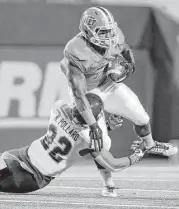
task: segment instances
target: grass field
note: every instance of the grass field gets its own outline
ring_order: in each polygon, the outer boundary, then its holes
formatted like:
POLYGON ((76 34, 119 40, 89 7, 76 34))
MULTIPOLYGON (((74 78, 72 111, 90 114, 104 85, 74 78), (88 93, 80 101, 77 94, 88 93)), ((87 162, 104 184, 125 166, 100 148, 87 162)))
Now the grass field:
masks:
POLYGON ((113 174, 116 185, 119 189, 117 190, 118 196, 117 198, 105 198, 101 196, 101 183, 99 174, 95 166, 90 161, 85 164, 80 164, 71 168, 63 174, 52 181, 50 185, 43 189, 36 192, 23 195, 19 194, 10 194, 0 193, 0 209, 68 209, 87 209, 85 208, 94 209, 112 209, 116 208, 125 209, 129 208, 130 209, 179 209, 179 167, 175 165, 175 166, 168 165, 165 163, 161 163, 155 164, 147 162, 142 163, 118 173, 113 174))

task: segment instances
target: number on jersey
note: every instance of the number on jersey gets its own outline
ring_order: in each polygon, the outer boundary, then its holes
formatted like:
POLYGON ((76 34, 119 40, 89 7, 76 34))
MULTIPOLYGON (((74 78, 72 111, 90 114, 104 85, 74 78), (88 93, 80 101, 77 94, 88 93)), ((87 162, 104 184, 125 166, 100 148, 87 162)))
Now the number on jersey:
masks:
POLYGON ((45 150, 47 150, 49 155, 54 161, 58 163, 62 161, 64 156, 68 155, 71 150, 72 146, 72 145, 68 138, 64 136, 60 136, 57 140, 55 140, 57 136, 57 127, 52 124, 51 124, 48 129, 48 134, 41 140, 42 146, 43 146, 45 150))

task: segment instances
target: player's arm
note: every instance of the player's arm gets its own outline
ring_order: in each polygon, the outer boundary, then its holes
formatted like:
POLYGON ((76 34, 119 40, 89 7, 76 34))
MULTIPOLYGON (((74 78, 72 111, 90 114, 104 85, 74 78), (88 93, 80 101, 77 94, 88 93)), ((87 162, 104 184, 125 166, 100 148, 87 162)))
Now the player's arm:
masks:
POLYGON ((68 70, 66 75, 69 82, 69 84, 72 90, 73 95, 75 99, 76 107, 77 105, 78 110, 90 128, 90 132, 91 144, 93 139, 94 141, 95 150, 98 151, 103 147, 102 136, 102 132, 96 121, 96 120, 93 114, 89 103, 86 97, 87 88, 86 79, 82 71, 76 66, 70 62, 68 62, 68 70))
POLYGON ((83 117, 88 125, 92 125, 97 122, 96 121, 94 117, 89 103, 85 95, 87 90, 86 79, 83 73, 80 69, 75 66, 71 63, 69 61, 68 67, 68 71, 67 76, 71 89, 73 93, 77 107, 80 113, 83 117))
POLYGON ((134 57, 132 51, 129 46, 128 44, 124 43, 120 45, 122 45, 122 52, 116 56, 114 60, 112 60, 107 71, 106 75, 110 77, 115 83, 119 83, 123 81, 131 74, 135 71, 135 64, 134 57))
POLYGON ((131 166, 136 163, 140 161, 142 158, 144 154, 142 151, 142 150, 139 149, 131 155, 126 157, 118 158, 114 158, 112 154, 108 151, 104 149, 103 149, 99 152, 95 152, 91 153, 91 154, 98 163, 102 166, 106 168, 112 172, 116 172, 131 166))
POLYGON ((125 57, 125 62, 121 62, 120 64, 124 66, 124 67, 132 70, 133 72, 135 69, 135 62, 133 53, 130 47, 127 43, 124 43, 123 45, 123 49, 121 53, 121 54, 123 57, 124 59, 125 57))

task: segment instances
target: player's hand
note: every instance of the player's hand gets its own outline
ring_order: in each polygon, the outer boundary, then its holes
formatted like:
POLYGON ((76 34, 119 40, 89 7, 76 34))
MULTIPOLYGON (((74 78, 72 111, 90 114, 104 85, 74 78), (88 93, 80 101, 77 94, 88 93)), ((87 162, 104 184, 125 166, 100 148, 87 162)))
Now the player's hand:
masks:
POLYGON ((139 162, 143 157, 145 153, 146 152, 144 152, 140 149, 136 149, 134 153, 133 154, 129 156, 130 161, 130 165, 132 165, 139 162))
POLYGON ((90 148, 92 148, 93 147, 95 151, 101 151, 101 150, 103 147, 102 131, 98 125, 99 124, 95 123, 94 124, 90 126, 90 130, 89 134, 90 138, 90 148))
POLYGON ((134 151, 137 149, 142 149, 143 151, 144 147, 144 142, 142 138, 138 138, 137 140, 133 141, 132 145, 130 147, 131 150, 134 151))
POLYGON ((106 122, 106 124, 108 131, 115 130, 113 129, 120 128, 123 124, 123 118, 120 116, 113 114, 111 114, 106 122))

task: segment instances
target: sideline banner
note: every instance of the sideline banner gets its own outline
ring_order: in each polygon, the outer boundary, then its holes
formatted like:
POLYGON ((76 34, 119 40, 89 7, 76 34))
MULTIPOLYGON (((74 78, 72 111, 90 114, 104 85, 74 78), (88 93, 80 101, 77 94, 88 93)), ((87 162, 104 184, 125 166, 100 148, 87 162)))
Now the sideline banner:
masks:
POLYGON ((0 96, 1 100, 0 105, 0 128, 13 127, 46 127, 48 121, 49 111, 51 109, 53 102, 59 99, 63 99, 69 101, 69 97, 68 90, 67 81, 64 75, 60 69, 59 63, 62 57, 63 49, 62 47, 58 48, 32 47, 33 48, 17 47, 15 48, 0 48, 0 55, 1 59, 0 68, 0 96))

